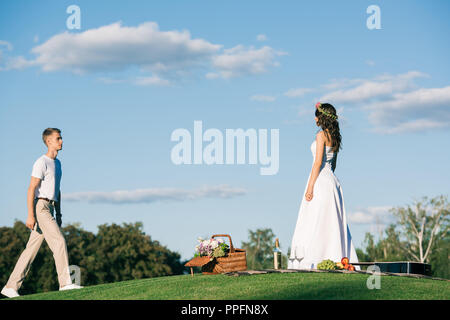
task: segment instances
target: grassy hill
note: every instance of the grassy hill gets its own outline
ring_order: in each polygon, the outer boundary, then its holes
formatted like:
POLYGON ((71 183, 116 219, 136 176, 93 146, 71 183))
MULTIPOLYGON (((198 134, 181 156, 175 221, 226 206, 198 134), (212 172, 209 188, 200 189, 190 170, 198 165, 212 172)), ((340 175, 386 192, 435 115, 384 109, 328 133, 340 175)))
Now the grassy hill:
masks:
POLYGON ((369 290, 366 284, 369 275, 357 273, 269 273, 236 277, 225 275, 207 275, 197 274, 193 277, 186 275, 171 276, 134 280, 92 286, 81 289, 61 292, 57 291, 22 296, 14 299, 23 299, 58 300, 71 299, 106 300, 113 299, 117 300, 158 299, 168 300, 191 299, 199 300, 204 299, 218 300, 228 299, 232 300, 247 299, 360 299, 450 299, 450 282, 430 279, 419 279, 407 277, 381 276, 381 288, 369 290))

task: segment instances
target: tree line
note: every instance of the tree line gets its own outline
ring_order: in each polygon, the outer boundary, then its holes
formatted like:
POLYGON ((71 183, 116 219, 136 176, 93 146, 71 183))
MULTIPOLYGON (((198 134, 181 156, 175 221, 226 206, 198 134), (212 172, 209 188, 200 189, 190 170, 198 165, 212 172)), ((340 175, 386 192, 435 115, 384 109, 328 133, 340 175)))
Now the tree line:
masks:
MULTIPOLYGON (((432 198, 424 197, 420 200, 404 207, 393 207, 389 211, 393 220, 376 241, 374 235, 369 232, 366 233, 363 248, 356 248, 356 252, 360 262, 405 261, 421 262, 430 264, 432 269, 432 276, 442 278, 450 279, 450 236, 448 232, 450 225, 450 206, 446 196, 442 195, 432 198)), ((254 231, 248 229, 248 242, 242 242, 242 247, 247 253, 247 264, 249 269, 267 269, 274 268, 273 261, 273 255, 275 236, 271 228, 261 228, 254 231)), ((281 268, 287 268, 287 262, 290 251, 290 246, 287 251, 283 250, 281 268)))
MULTIPOLYGON (((105 224, 98 226, 97 234, 82 229, 78 223, 65 226, 61 230, 66 240, 69 256, 69 264, 79 266, 81 273, 81 285, 85 286, 136 279, 181 274, 185 272, 184 262, 180 260, 180 254, 170 250, 143 232, 143 225, 140 221, 135 223, 125 223, 121 225, 113 224, 109 225, 105 224)), ((21 253, 24 249, 28 240, 30 232, 23 222, 16 220, 13 227, 0 227, 0 284, 5 285, 21 253)), ((20 290, 20 294, 26 294, 58 290, 59 286, 56 275, 56 270, 52 253, 45 241, 44 241, 20 290)))
POLYGON ((450 227, 450 207, 447 196, 442 195, 432 198, 424 196, 421 200, 417 200, 412 204, 405 207, 394 207, 389 210, 396 221, 388 225, 377 241, 372 233, 366 233, 364 242, 365 250, 357 249, 357 255, 363 261, 412 261, 426 263, 430 264, 432 269, 432 275, 436 277, 450 279, 450 236, 448 232, 450 227))
MULTIPOLYGON (((183 274, 187 272, 184 265, 187 261, 182 261, 179 253, 170 250, 143 232, 143 224, 139 222, 122 224, 100 225, 96 234, 82 229, 79 224, 72 224, 61 228, 67 243, 70 264, 79 266, 81 273, 81 284, 85 286, 143 278, 183 274)), ((365 236, 364 247, 356 249, 359 261, 371 262, 376 261, 415 261, 432 264, 432 276, 450 279, 449 261, 450 257, 450 238, 448 233, 450 216, 450 208, 447 197, 440 196, 430 199, 426 197, 410 206, 391 208, 391 214, 396 220, 388 226, 378 240, 368 231, 365 236)), ((13 227, 0 227, 0 284, 5 284, 28 240, 29 230, 22 221, 16 221, 13 227)), ((58 290, 58 284, 52 252, 44 241, 20 290, 21 294, 58 290)), ((255 230, 248 230, 248 241, 242 241, 240 248, 246 249, 248 270, 273 269, 273 253, 275 241, 275 235, 271 228, 260 228, 255 230)), ((287 268, 287 261, 290 248, 282 254, 281 268, 287 268)))

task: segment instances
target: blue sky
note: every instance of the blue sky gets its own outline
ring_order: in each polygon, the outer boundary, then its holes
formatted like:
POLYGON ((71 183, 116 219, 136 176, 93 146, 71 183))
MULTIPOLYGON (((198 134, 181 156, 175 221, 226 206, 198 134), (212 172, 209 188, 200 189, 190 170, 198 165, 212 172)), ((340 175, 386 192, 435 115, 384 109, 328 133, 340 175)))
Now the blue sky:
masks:
POLYGON ((450 176, 447 165, 450 154, 448 146, 450 122, 449 43, 446 39, 450 30, 449 1, 319 1, 231 1, 223 2, 201 1, 1 1, 0 11, 0 146, 3 155, 0 159, 0 226, 12 226, 15 219, 26 220, 26 194, 33 162, 46 151, 40 135, 47 126, 62 129, 64 145, 58 156, 62 163, 63 223, 79 222, 84 229, 96 232, 98 224, 142 221, 146 233, 186 259, 192 256, 197 237, 229 232, 238 248, 247 238, 249 229, 272 228, 286 253, 293 234, 300 204, 312 164, 311 144, 315 138, 314 106, 317 101, 332 103, 338 111, 343 142, 335 173, 341 183, 351 232, 356 246, 361 247, 366 231, 375 232, 393 219, 387 209, 396 206, 405 206, 424 196, 448 195, 450 176), (260 175, 261 164, 207 165, 175 165, 171 159, 171 149, 177 144, 169 138, 175 129, 184 128, 193 134, 195 120, 202 120, 203 130, 214 128, 225 134, 226 129, 279 129, 279 171, 273 175, 260 175), (73 4, 80 7, 81 29, 68 29, 66 8, 73 4), (365 11, 372 3, 380 7, 381 29, 368 29, 366 22, 370 15, 365 11))

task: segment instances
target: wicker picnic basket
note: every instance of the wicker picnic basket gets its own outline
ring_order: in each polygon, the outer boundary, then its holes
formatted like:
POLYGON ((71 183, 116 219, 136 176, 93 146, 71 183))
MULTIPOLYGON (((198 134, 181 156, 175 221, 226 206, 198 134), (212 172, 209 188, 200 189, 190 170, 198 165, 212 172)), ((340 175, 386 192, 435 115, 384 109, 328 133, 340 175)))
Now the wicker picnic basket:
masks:
POLYGON ((240 271, 247 270, 246 253, 247 252, 243 249, 234 248, 230 235, 226 234, 217 234, 211 236, 211 238, 218 237, 228 237, 230 242, 230 247, 229 251, 225 257, 219 257, 215 258, 211 261, 209 256, 203 256, 195 257, 184 265, 191 268, 191 275, 193 275, 192 267, 197 266, 201 267, 202 274, 217 274, 235 271, 240 271))

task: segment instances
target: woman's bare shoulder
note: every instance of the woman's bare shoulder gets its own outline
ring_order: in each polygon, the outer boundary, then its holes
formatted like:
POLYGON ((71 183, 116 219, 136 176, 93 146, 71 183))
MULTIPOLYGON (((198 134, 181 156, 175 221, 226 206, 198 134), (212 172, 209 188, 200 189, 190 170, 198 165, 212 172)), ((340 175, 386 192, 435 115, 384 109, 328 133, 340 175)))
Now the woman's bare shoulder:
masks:
POLYGON ((316 137, 319 141, 320 140, 324 141, 324 144, 328 146, 331 146, 331 142, 330 137, 326 135, 324 131, 321 129, 318 133, 317 131, 316 137))
POLYGON ((323 130, 321 129, 316 133, 316 137, 325 137, 325 134, 323 130))

